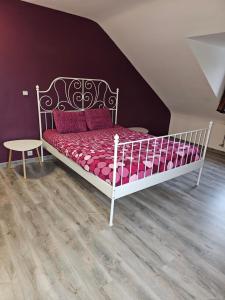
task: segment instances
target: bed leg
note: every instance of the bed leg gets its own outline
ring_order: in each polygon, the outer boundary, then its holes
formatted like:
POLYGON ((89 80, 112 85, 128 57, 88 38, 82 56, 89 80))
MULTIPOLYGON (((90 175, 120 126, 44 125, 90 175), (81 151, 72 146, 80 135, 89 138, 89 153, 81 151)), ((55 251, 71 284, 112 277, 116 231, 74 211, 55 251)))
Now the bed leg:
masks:
POLYGON ((203 168, 202 166, 199 171, 197 182, 197 184, 195 185, 199 186, 202 172, 203 168))
POLYGON ((41 146, 41 162, 43 163, 44 162, 43 153, 43 146, 41 146))
POLYGON ((111 204, 110 217, 109 226, 112 227, 113 226, 113 222, 114 210, 114 204, 115 200, 113 197, 111 200, 111 204))

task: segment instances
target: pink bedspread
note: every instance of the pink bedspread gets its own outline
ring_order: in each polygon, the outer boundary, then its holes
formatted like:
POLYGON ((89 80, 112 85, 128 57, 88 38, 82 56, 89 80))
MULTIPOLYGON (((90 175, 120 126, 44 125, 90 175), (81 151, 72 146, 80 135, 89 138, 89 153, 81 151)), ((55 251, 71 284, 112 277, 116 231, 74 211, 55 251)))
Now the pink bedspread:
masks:
MULTIPOLYGON (((149 138, 151 135, 136 132, 119 126, 113 128, 76 133, 60 134, 55 130, 48 130, 44 132, 44 139, 62 153, 74 161, 87 171, 92 173, 108 183, 112 185, 113 172, 114 138, 116 132, 120 138, 120 142, 132 141, 149 138)), ((199 159, 199 151, 198 147, 194 147, 187 142, 186 144, 171 140, 161 139, 153 140, 149 143, 149 150, 146 154, 147 142, 143 142, 140 150, 140 143, 134 143, 132 159, 131 157, 132 145, 127 145, 123 151, 121 146, 118 150, 118 158, 116 178, 116 186, 143 178, 145 176, 149 176, 157 172, 161 172, 199 159), (140 163, 137 162, 140 155, 140 163), (125 162, 122 165, 122 160, 125 162)))

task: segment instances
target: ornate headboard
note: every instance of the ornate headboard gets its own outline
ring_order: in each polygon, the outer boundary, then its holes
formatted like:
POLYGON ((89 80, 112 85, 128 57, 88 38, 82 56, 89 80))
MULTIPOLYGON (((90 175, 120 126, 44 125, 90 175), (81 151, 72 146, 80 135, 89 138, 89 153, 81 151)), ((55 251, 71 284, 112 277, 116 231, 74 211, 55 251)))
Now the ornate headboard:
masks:
POLYGON ((87 109, 94 108, 108 108, 112 113, 112 119, 115 125, 117 122, 118 100, 119 88, 114 93, 111 89, 109 85, 105 80, 97 79, 76 78, 64 77, 59 77, 54 79, 47 90, 43 91, 40 90, 38 85, 36 86, 39 116, 40 138, 42 138, 42 132, 45 130, 54 128, 54 124, 53 117, 52 113, 53 109, 56 109, 68 111, 83 111, 87 109))

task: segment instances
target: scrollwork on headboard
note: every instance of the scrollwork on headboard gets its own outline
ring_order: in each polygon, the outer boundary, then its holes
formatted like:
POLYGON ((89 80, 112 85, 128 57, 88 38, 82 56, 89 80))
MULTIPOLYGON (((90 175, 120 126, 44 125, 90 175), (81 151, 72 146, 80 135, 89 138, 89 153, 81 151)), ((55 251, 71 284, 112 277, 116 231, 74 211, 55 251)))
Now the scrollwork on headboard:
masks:
POLYGON ((111 89, 109 85, 105 80, 97 79, 76 78, 64 77, 59 77, 54 79, 47 90, 43 91, 39 90, 39 86, 36 85, 39 114, 40 134, 42 137, 42 129, 44 130, 49 128, 53 128, 53 123, 52 110, 55 109, 71 111, 72 110, 76 110, 78 111, 93 108, 109 108, 112 112, 112 117, 115 124, 117 123, 118 95, 119 90, 117 89, 114 93, 111 89), (44 121, 45 126, 41 126, 44 121))

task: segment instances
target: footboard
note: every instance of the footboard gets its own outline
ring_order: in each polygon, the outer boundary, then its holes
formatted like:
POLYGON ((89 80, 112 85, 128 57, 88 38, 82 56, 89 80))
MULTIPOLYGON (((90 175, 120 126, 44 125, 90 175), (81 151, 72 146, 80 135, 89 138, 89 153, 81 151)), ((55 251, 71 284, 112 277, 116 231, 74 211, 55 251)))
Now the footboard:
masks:
POLYGON ((199 184, 201 174, 206 153, 213 122, 210 122, 208 127, 206 128, 179 133, 158 137, 152 137, 145 139, 133 141, 121 142, 120 143, 118 134, 114 138, 114 157, 113 180, 113 188, 111 212, 110 225, 112 225, 113 210, 114 204, 114 200, 127 195, 163 182, 192 171, 195 170, 200 169, 197 185, 199 184))

